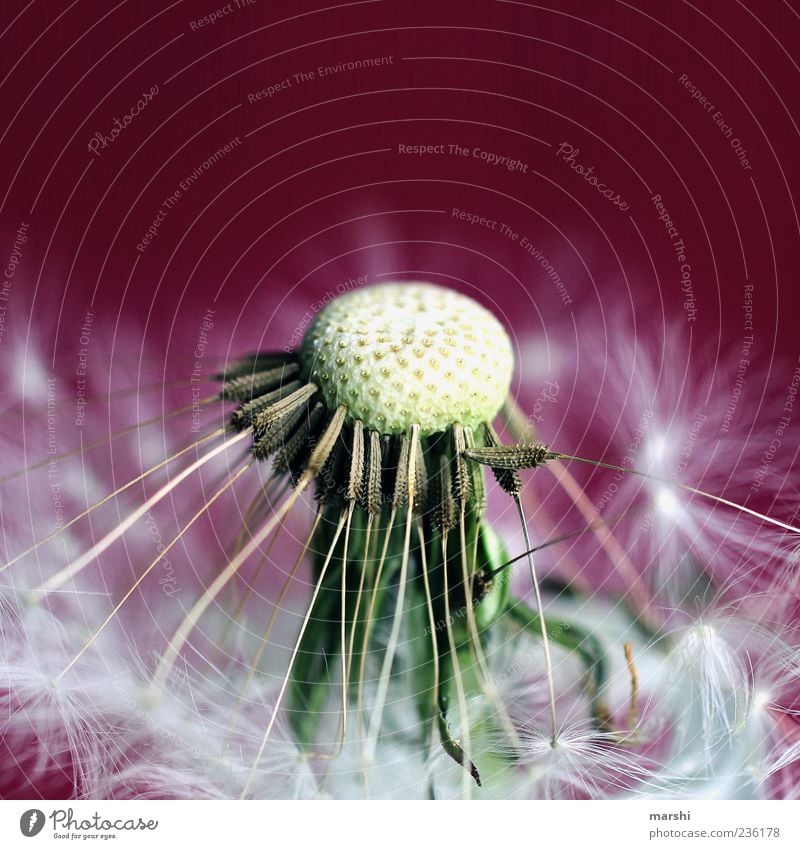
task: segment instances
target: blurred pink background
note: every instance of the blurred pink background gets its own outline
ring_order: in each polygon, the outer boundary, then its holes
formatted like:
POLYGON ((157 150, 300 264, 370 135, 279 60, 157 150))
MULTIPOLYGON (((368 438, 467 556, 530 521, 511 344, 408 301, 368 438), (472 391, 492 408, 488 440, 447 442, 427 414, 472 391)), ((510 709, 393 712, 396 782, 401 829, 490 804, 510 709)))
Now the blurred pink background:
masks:
MULTIPOLYGON (((334 5, 235 1, 216 9, 211 3, 79 2, 59 9, 35 1, 20 9, 3 31, 2 252, 13 264, 11 284, 3 289, 3 345, 34 327, 45 336, 49 363, 62 374, 76 370, 82 347, 89 376, 96 357, 124 370, 119 385, 178 379, 180 400, 189 401, 196 341, 204 339, 203 374, 228 356, 295 343, 320 299, 353 285, 398 277, 429 279, 470 292, 501 315, 521 348, 516 387, 529 407, 555 373, 564 381, 589 365, 598 394, 630 381, 608 358, 623 326, 661 362, 678 368, 706 391, 729 393, 736 377, 729 366, 751 331, 758 380, 749 383, 754 412, 766 382, 781 393, 797 361, 797 161, 798 68, 789 50, 800 34, 800 18, 790 4, 562 2, 546 6, 515 2, 357 2, 334 5), (123 356, 94 340, 127 334, 123 356), (80 342, 88 312, 95 335, 87 347, 80 342), (407 150, 419 145, 433 148, 422 156, 407 150), (745 323, 748 297, 754 321, 745 323)), ((571 424, 592 422, 593 407, 562 390, 557 419, 571 424)))

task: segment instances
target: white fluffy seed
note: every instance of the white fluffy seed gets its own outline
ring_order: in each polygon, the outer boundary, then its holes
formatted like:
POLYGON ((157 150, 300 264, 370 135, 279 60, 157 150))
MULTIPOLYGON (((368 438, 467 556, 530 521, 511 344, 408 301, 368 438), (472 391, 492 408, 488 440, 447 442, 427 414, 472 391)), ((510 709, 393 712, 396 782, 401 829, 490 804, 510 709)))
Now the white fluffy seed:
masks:
POLYGON ((428 283, 388 283, 351 292, 334 299, 316 316, 305 336, 299 353, 305 374, 318 385, 329 408, 346 405, 352 418, 361 420, 367 428, 390 434, 406 433, 413 424, 419 424, 423 435, 443 431, 455 422, 472 427, 495 418, 508 392, 513 369, 513 353, 510 339, 497 319, 473 299, 428 283))

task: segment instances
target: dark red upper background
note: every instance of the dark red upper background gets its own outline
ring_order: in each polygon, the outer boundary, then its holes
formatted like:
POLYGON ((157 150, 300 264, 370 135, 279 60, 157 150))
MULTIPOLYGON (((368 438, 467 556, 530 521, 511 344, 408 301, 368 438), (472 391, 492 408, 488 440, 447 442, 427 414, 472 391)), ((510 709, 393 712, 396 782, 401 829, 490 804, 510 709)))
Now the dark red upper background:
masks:
MULTIPOLYGON (((495 308, 519 340, 557 333, 575 347, 589 330, 602 340, 627 317, 644 337, 663 325, 673 328, 665 354, 704 343, 699 368, 713 368, 714 352, 742 343, 744 286, 754 285, 756 357, 774 371, 774 353, 797 360, 798 150, 800 16, 788 2, 644 2, 386 2, 318 3, 90 2, 57 4, 35 1, 7 12, 2 39, 2 259, 12 254, 19 225, 29 225, 6 305, 5 332, 44 323, 58 361, 75 353, 86 311, 108 330, 140 332, 151 363, 187 361, 206 310, 215 309, 214 349, 237 352, 287 345, 312 303, 351 278, 422 277, 463 288, 495 308), (620 199, 614 204, 557 153, 563 145, 620 199), (240 141, 204 170, 169 208, 164 203, 197 168, 237 137, 240 141), (319 67, 381 58, 379 63, 301 79, 319 67), (477 149, 521 162, 515 170, 489 164, 474 154, 477 149), (399 145, 444 145, 444 152, 421 156, 399 153, 399 145), (454 207, 499 223, 492 229, 453 218, 454 207), (130 123, 94 154, 90 140, 108 135, 127 114, 130 123), (671 236, 652 199, 659 194, 679 236, 671 236), (678 237, 685 245, 686 281, 674 249, 678 237), (138 249, 161 210, 157 236, 138 249), (282 82, 284 88, 255 100, 256 93, 282 82), (227 9, 216 21, 198 26, 200 18, 227 9), (136 101, 157 88, 141 110, 136 101), (500 221, 520 237, 500 233, 500 221)), ((778 384, 786 383, 792 369, 781 364, 778 384)))

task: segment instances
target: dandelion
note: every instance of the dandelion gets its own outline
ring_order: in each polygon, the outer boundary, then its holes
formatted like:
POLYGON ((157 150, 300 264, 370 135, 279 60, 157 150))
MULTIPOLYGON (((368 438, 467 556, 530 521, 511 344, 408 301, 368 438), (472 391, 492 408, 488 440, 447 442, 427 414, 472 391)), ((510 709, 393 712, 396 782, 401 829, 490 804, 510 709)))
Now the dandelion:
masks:
MULTIPOLYGON (((103 797, 544 797, 593 798, 640 794, 680 795, 722 774, 723 748, 739 775, 754 768, 752 748, 741 743, 766 687, 753 671, 762 658, 732 645, 702 611, 672 611, 693 620, 687 628, 653 609, 645 579, 652 569, 671 569, 686 556, 686 546, 659 546, 645 553, 616 537, 617 528, 592 509, 568 465, 583 462, 647 484, 659 522, 681 526, 686 537, 702 533, 713 519, 720 539, 740 514, 785 536, 798 533, 793 524, 676 478, 658 459, 639 465, 600 462, 542 442, 515 441, 520 417, 509 394, 514 366, 513 345, 493 314, 465 295, 425 283, 393 283, 352 291, 329 302, 314 318, 296 350, 260 352, 226 364, 217 376, 220 389, 197 401, 220 421, 132 474, 24 545, 17 544, 2 569, 10 583, 5 648, 6 745, 14 749, 39 739, 36 762, 23 764, 31 787, 61 771, 67 794, 103 797), (630 580, 624 604, 599 601, 592 582, 542 583, 535 552, 593 538, 630 580), (521 469, 548 469, 575 506, 581 521, 567 534, 556 533, 526 504, 521 469), (486 517, 489 497, 509 500, 518 523, 522 552, 511 554, 486 517), (201 593, 189 601, 183 557, 194 538, 199 549, 190 559, 214 567, 201 593), (114 567, 121 544, 145 553, 132 575, 114 567), (102 534, 92 530, 109 507, 142 493, 102 534), (145 588, 155 582, 182 608, 150 605, 145 588), (510 591, 509 575, 524 560, 527 585, 516 598, 510 591), (669 695, 675 681, 690 695, 685 711, 669 695), (158 627, 142 634, 140 614, 142 602, 158 627), (38 616, 60 635, 42 645, 38 616), (296 591, 307 582, 311 586, 301 604, 296 591), (88 547, 79 529, 87 524, 92 535, 88 547), (243 516, 237 527, 229 520, 233 508, 243 516), (273 576, 266 593, 261 573, 273 576)), ((796 738, 770 733, 773 744, 760 755, 761 785, 795 759, 796 738)), ((25 539, 30 530, 8 518, 5 539, 25 539)), ((712 540, 694 555, 711 562, 722 548, 712 540)), ((81 476, 89 487, 92 466, 83 450, 81 476)), ((165 431, 188 410, 179 409, 162 418, 165 431)), ((755 558, 772 549, 763 541, 752 551, 755 558)), ((798 668, 786 663, 782 681, 798 668)))

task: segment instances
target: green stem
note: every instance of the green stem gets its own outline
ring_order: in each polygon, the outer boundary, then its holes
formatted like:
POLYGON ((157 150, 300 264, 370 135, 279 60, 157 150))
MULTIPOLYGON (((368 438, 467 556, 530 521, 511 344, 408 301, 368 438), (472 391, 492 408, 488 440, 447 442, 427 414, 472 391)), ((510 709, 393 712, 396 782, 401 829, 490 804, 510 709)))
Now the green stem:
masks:
MULTIPOLYGON (((601 642, 592 634, 564 620, 558 620, 544 617, 548 635, 553 642, 578 655, 586 668, 587 678, 587 690, 590 696, 594 721, 599 726, 604 726, 607 720, 607 713, 602 700, 602 692, 607 679, 607 663, 601 642)), ((521 601, 507 609, 509 616, 526 630, 537 637, 541 636, 541 616, 521 601)))

